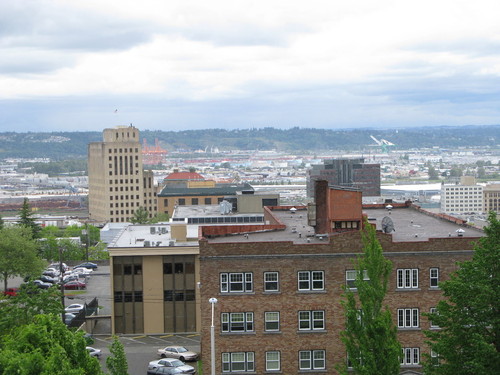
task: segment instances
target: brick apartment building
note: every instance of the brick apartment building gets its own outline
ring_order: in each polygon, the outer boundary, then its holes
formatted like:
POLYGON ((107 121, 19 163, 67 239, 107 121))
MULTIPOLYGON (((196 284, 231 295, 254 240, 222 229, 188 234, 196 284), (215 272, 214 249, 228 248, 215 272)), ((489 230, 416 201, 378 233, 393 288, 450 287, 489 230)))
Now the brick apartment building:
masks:
POLYGON ((421 314, 431 311, 442 297, 438 284, 456 270, 456 262, 470 259, 474 243, 483 233, 475 229, 444 220, 438 215, 427 214, 409 203, 396 205, 389 210, 382 205, 362 209, 359 190, 330 188, 325 180, 316 185, 316 205, 309 207, 268 207, 265 211, 265 225, 203 227, 199 250, 203 372, 210 373, 210 346, 211 306, 208 300, 213 297, 218 299, 215 309, 215 365, 217 374, 336 374, 336 364, 346 361, 346 354, 339 335, 344 326, 344 312, 340 303, 343 285, 354 286, 355 275, 353 261, 363 248, 360 232, 364 217, 377 228, 377 237, 393 267, 387 295, 385 301, 391 310, 403 351, 401 359, 401 374, 422 374, 421 355, 428 352, 422 330, 438 329, 421 314), (455 232, 460 228, 465 229, 464 233, 455 232))

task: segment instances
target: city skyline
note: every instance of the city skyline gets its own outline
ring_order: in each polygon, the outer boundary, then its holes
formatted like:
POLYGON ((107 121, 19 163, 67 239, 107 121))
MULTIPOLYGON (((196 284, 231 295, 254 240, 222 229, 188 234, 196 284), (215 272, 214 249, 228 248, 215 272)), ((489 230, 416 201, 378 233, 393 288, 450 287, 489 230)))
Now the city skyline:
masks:
POLYGON ((449 1, 415 3, 385 0, 374 3, 367 1, 337 4, 325 1, 300 2, 296 1, 216 1, 208 3, 196 1, 71 1, 46 0, 2 3, 0 38, 1 57, 0 62, 0 131, 30 131, 95 130, 132 123, 144 130, 174 130, 215 128, 296 127, 340 129, 369 127, 386 128, 445 125, 493 125, 499 123, 500 72, 499 25, 495 17, 500 4, 489 0, 480 0, 476 3, 449 1))

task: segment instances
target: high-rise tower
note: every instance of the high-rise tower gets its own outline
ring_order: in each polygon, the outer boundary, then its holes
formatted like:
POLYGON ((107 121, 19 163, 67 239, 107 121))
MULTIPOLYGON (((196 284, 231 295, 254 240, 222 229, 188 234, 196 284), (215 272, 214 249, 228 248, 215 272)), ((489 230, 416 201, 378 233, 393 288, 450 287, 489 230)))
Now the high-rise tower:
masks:
POLYGON ((151 218, 156 213, 156 193, 154 186, 152 173, 143 171, 141 145, 139 138, 139 130, 132 126, 119 126, 117 127, 103 130, 103 142, 93 142, 88 145, 89 204, 90 219, 103 222, 128 222, 138 208, 143 207, 147 209, 151 218))

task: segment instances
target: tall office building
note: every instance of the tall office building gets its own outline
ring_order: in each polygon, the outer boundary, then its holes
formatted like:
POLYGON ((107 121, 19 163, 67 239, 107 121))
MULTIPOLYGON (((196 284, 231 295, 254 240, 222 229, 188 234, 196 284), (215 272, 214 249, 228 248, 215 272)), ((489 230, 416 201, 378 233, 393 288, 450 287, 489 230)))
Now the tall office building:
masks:
POLYGON ((323 164, 312 165, 307 174, 307 196, 314 199, 314 185, 316 180, 326 180, 331 185, 358 189, 362 192, 363 196, 380 196, 381 192, 380 187, 381 183, 380 170, 380 164, 365 164, 362 157, 357 159, 326 159, 323 164))
POLYGON ((132 126, 120 126, 103 130, 103 142, 93 142, 88 145, 89 201, 89 214, 91 220, 101 222, 128 222, 138 208, 143 207, 147 209, 151 218, 156 212, 156 194, 152 172, 143 171, 141 147, 139 139, 139 130, 132 126))
POLYGON ((443 184, 441 188, 441 212, 446 213, 460 214, 475 213, 482 213, 484 209, 483 185, 477 185, 474 177, 470 176, 461 176, 460 183, 452 184, 443 184))

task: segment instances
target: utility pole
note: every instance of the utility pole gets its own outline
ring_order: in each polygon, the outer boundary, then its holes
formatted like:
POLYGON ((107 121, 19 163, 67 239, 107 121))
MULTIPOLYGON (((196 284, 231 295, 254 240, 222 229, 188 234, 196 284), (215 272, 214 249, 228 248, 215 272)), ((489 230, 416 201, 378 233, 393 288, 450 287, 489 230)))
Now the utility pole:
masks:
POLYGON ((65 302, 64 285, 63 281, 64 273, 62 258, 62 255, 63 251, 62 246, 59 246, 59 261, 60 281, 60 287, 61 297, 62 311, 61 315, 62 319, 62 322, 65 323, 65 302))
POLYGON ((88 222, 85 223, 85 228, 82 232, 82 234, 86 235, 86 239, 85 244, 86 248, 85 259, 87 263, 89 260, 89 238, 88 222))

